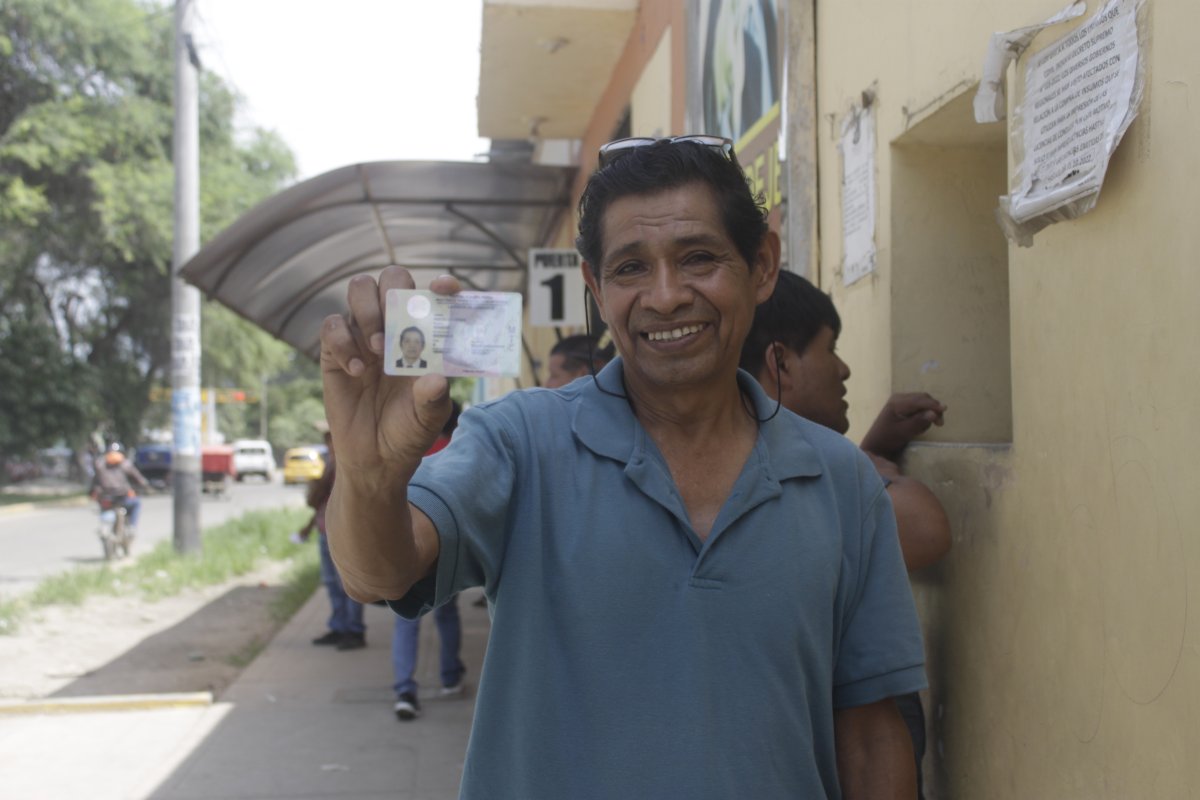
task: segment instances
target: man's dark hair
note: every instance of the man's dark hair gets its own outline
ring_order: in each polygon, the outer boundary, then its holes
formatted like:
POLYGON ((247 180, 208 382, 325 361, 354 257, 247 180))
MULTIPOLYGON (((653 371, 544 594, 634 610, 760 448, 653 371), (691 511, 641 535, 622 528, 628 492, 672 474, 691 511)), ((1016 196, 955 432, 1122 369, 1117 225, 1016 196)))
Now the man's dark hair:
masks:
POLYGON ((584 334, 576 334, 564 338, 554 345, 550 352, 550 356, 559 355, 563 357, 563 366, 569 371, 574 372, 591 368, 592 364, 598 369, 612 360, 614 353, 614 347, 612 342, 602 348, 597 348, 597 337, 584 334))
POLYGON ((711 188, 727 233, 741 256, 752 266, 757 251, 767 232, 766 212, 750 191, 745 176, 735 161, 708 147, 692 142, 672 142, 664 141, 632 148, 608 165, 592 174, 579 201, 579 233, 575 245, 596 276, 603 256, 602 225, 605 213, 613 202, 626 196, 655 194, 698 182, 711 188))
POLYGON ((781 270, 774 290, 770 298, 757 307, 752 326, 742 348, 740 367, 757 378, 764 366, 767 347, 772 341, 778 341, 801 355, 823 326, 829 326, 836 336, 840 334, 841 325, 840 318, 830 297, 800 275, 781 270))
POLYGON ((426 341, 424 332, 417 326, 409 326, 401 331, 399 338, 402 341, 405 335, 411 332, 416 332, 420 337, 423 348, 426 342, 426 341))

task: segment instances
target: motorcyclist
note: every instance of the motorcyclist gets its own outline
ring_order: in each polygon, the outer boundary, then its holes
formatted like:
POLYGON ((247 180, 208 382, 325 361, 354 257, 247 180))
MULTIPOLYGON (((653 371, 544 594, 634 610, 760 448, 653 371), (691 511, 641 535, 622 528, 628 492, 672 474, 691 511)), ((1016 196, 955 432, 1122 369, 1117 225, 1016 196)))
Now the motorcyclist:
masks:
POLYGON ((93 500, 110 499, 114 504, 121 503, 127 509, 126 532, 131 536, 135 533, 140 512, 140 499, 134 489, 134 483, 144 490, 149 489, 149 483, 131 461, 126 459, 121 445, 114 442, 103 456, 96 459, 94 473, 90 495, 93 500))

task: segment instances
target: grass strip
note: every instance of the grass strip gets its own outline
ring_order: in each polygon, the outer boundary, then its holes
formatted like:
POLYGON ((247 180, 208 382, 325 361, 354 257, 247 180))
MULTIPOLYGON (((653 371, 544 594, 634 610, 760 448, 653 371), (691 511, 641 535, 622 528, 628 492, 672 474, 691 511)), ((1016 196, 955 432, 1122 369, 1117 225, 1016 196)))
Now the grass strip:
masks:
POLYGON ((305 509, 289 509, 254 511, 203 531, 201 554, 182 555, 175 552, 171 542, 163 542, 131 563, 78 568, 47 578, 26 595, 0 603, 0 635, 15 633, 22 619, 33 609, 51 605, 80 605, 92 596, 140 594, 149 601, 176 595, 186 589, 214 585, 248 573, 267 562, 291 562, 285 578, 286 587, 271 610, 282 619, 289 618, 310 595, 320 581, 317 547, 290 542, 289 536, 306 522, 311 513, 305 509))
POLYGON ((87 496, 87 492, 79 491, 52 494, 36 493, 0 492, 0 507, 30 503, 54 505, 66 503, 87 496))

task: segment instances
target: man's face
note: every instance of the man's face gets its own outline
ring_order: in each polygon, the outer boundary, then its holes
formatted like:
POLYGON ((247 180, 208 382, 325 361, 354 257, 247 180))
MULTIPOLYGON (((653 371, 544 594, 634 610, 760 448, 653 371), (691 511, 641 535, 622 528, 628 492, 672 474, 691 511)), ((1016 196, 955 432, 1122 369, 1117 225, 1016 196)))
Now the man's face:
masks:
POLYGON ((781 393, 783 405, 794 413, 844 434, 849 428, 845 383, 850 376, 850 368, 836 353, 836 335, 829 326, 822 326, 800 355, 788 348, 783 348, 783 368, 786 372, 785 386, 781 393))
POLYGON ((567 384, 579 377, 588 374, 587 367, 572 370, 567 367, 565 357, 561 354, 553 354, 549 357, 547 369, 548 375, 544 384, 545 388, 558 388, 567 384))
POLYGON ((756 305, 770 296, 778 271, 777 238, 771 233, 750 265, 742 258, 725 229, 710 187, 700 182, 648 195, 631 195, 613 202, 605 212, 602 229, 603 261, 598 267, 599 279, 592 275, 591 264, 584 263, 584 274, 624 361, 628 385, 647 389, 695 387, 732 378, 756 305))
POLYGON ((420 334, 414 331, 410 331, 403 334, 400 341, 401 352, 405 360, 409 362, 414 362, 419 358, 424 347, 424 343, 420 334))

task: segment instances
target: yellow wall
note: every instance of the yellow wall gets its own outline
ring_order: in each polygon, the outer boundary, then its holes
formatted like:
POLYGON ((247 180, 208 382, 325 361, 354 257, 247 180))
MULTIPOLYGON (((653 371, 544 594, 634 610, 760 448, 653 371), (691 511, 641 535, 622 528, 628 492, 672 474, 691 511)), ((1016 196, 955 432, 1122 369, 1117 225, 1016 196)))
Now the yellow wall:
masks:
POLYGON ((668 31, 663 34, 652 56, 639 77, 630 101, 631 135, 638 136, 661 137, 671 135, 672 130, 671 115, 671 95, 672 83, 671 38, 668 31))
MULTIPOLYGON (((928 444, 913 448, 906 465, 941 496, 954 526, 955 547, 947 560, 916 580, 916 594, 927 628, 932 726, 926 769, 932 798, 1169 798, 1200 796, 1200 586, 1200 547, 1196 409, 1200 407, 1198 225, 1200 206, 1200 98, 1200 51, 1194 45, 1200 6, 1189 0, 1151 0, 1148 92, 1140 114, 1112 161, 1097 209, 1078 220, 1052 225, 1026 250, 989 236, 991 207, 978 199, 1004 180, 995 135, 962 124, 990 33, 1044 20, 1066 4, 1063 0, 991 2, 843 0, 818 4, 816 24, 821 278, 843 315, 841 350, 851 367, 852 436, 861 435, 889 391, 926 389, 949 400, 948 425, 928 444), (871 85, 877 95, 878 272, 851 287, 840 286, 840 198, 836 122, 871 85)), ((1071 30, 1068 24, 1042 33, 1034 49, 1071 30)))
MULTIPOLYGON (((639 5, 637 18, 621 58, 582 138, 579 173, 573 185, 571 213, 564 214, 552 241, 545 246, 558 247, 573 246, 578 223, 575 205, 595 165, 598 147, 611 139, 625 115, 629 113, 633 135, 673 135, 680 132, 684 117, 685 77, 683 32, 686 28, 684 4, 679 0, 644 0, 639 5)), ((525 337, 542 367, 539 376, 544 382, 548 353, 558 339, 554 330, 525 325, 525 337)), ((532 385, 532 375, 523 361, 523 385, 532 385)), ((563 336, 585 332, 582 328, 563 328, 563 336)))

